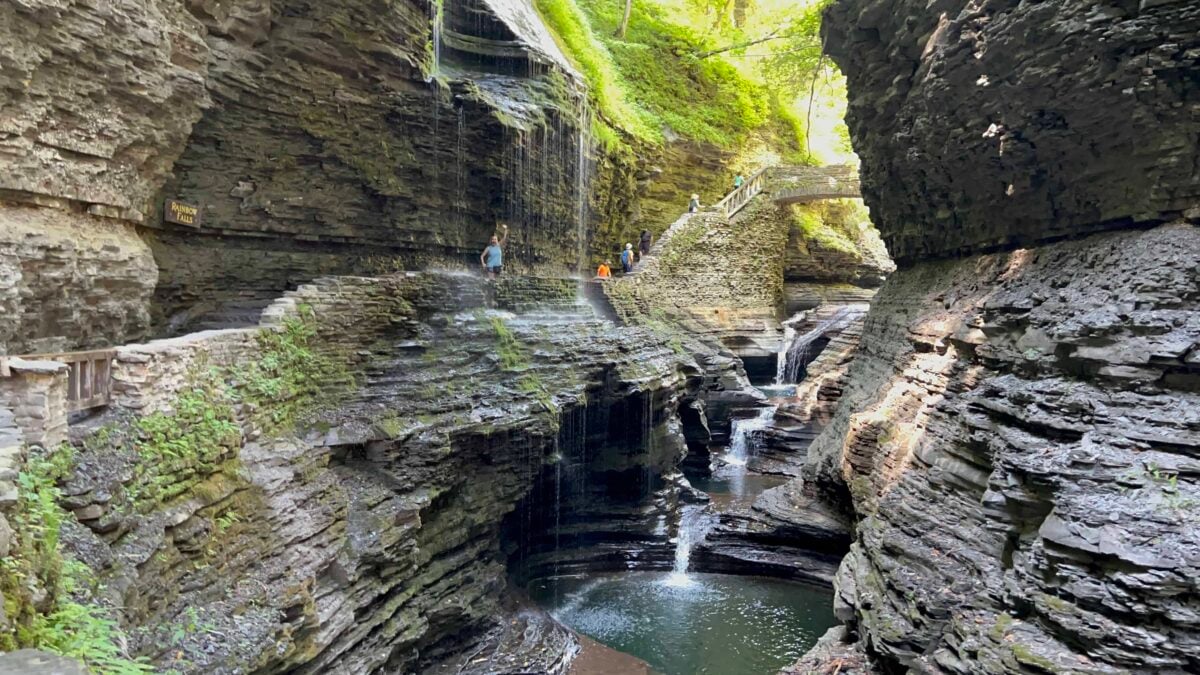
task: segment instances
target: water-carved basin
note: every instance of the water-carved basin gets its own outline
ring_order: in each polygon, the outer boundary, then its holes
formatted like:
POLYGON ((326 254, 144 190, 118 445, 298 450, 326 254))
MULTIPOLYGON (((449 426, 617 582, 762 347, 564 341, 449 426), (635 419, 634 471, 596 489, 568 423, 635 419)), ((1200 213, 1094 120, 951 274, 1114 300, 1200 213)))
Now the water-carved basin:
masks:
POLYGON ((541 579, 530 583, 529 594, 565 625, 610 647, 637 656, 665 675, 766 675, 794 662, 815 643, 816 639, 835 623, 830 592, 801 584, 758 577, 690 573, 684 578, 668 572, 636 572, 582 577, 541 579))

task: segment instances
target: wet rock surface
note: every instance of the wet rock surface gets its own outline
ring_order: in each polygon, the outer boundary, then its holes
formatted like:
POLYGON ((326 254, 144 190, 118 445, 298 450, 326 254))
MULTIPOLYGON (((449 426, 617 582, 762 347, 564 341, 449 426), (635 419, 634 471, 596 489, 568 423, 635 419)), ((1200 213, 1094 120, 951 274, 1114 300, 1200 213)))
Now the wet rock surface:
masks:
POLYGON ((706 191, 728 180, 729 155, 689 144, 637 149, 651 169, 629 153, 613 155, 594 145, 582 85, 528 2, 452 2, 443 25, 435 20, 441 4, 415 0, 172 2, 152 0, 105 3, 38 1, 11 3, 0 10, 0 93, 7 106, 0 124, 0 150, 6 169, 0 182, 0 307, 19 317, 19 341, 0 330, 10 352, 30 353, 44 336, 70 348, 112 345, 204 327, 240 325, 228 317, 313 279, 332 274, 376 274, 400 269, 476 267, 479 252, 500 221, 513 226, 505 261, 510 271, 588 271, 609 246, 635 236, 642 226, 658 233, 678 214, 656 221, 683 181, 706 191), (77 235, 62 245, 18 238, 27 210, 48 211, 39 218, 77 235), (197 207, 196 220, 182 224, 163 217, 167 199, 197 207), (108 238, 117 249, 96 253, 87 243, 108 238))
POLYGON ((848 488, 859 519, 855 543, 837 575, 838 612, 880 667, 902 667, 934 672, 1189 672, 1198 668, 1195 569, 1200 559, 1200 503, 1195 466, 1200 427, 1200 384, 1194 364, 1200 339, 1200 240, 1194 224, 1178 223, 1147 231, 1095 236, 1078 242, 901 269, 875 298, 842 401, 828 429, 809 451, 808 481, 831 492, 848 488))
POLYGON ((826 47, 848 77, 848 119, 856 152, 862 159, 862 192, 892 256, 900 261, 1000 249, 1140 223, 1152 224, 1171 220, 1200 202, 1200 172, 1196 171, 1200 51, 1200 6, 1186 0, 1016 3, 1008 0, 925 2, 903 0, 846 0, 832 4, 823 25, 826 47))
MULTIPOLYGON (((81 522, 71 522, 63 542, 105 582, 105 598, 121 610, 134 652, 181 672, 441 672, 561 672, 578 648, 574 636, 513 597, 507 584, 512 561, 535 556, 537 537, 521 538, 522 525, 547 516, 524 506, 572 458, 573 424, 583 414, 604 422, 584 427, 586 462, 576 465, 578 479, 598 485, 631 476, 662 483, 685 452, 678 409, 695 401, 706 379, 695 363, 648 330, 616 327, 574 303, 575 281, 507 279, 493 286, 468 276, 410 274, 378 279, 333 277, 302 288, 264 312, 264 321, 278 321, 289 306, 310 308, 322 346, 344 356, 358 385, 313 412, 295 434, 269 424, 245 404, 236 410, 239 431, 218 457, 169 476, 183 491, 158 505, 126 499, 139 478, 118 418, 103 426, 75 430, 81 463, 62 491, 81 522)), ((247 363, 255 331, 228 330, 125 348, 120 359, 120 404, 127 414, 170 408, 178 382, 186 382, 187 363, 247 363)), ((638 515, 611 527, 626 538, 654 539, 657 524, 674 521, 672 506, 641 490, 596 512, 597 523, 614 517, 616 507, 638 515)))

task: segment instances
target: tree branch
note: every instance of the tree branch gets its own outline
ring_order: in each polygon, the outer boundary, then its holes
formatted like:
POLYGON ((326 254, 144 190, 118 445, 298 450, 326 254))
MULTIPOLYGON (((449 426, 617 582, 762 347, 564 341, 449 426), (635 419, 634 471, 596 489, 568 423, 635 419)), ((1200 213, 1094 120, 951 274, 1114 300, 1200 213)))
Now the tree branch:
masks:
POLYGON ((788 36, 779 35, 777 30, 765 37, 724 47, 695 54, 696 59, 704 59, 719 54, 730 51, 763 43, 774 40, 783 39, 788 36))

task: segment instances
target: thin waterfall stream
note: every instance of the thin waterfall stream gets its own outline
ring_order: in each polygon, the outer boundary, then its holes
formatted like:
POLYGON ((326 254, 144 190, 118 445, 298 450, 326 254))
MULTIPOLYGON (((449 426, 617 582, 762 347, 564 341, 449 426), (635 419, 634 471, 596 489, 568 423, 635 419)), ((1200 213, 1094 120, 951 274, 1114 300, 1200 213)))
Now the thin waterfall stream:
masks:
POLYGON ((692 582, 688 575, 692 550, 697 544, 701 542, 714 523, 713 519, 704 505, 689 505, 682 507, 677 533, 673 572, 667 579, 667 584, 680 585, 686 585, 692 582))
POLYGON ((865 313, 865 309, 855 305, 838 306, 829 316, 817 320, 814 326, 803 333, 797 333, 796 325, 808 318, 809 312, 802 312, 783 323, 785 333, 780 350, 777 355, 777 366, 775 385, 796 384, 803 378, 804 368, 818 355, 812 351, 816 343, 831 334, 840 332, 865 313))

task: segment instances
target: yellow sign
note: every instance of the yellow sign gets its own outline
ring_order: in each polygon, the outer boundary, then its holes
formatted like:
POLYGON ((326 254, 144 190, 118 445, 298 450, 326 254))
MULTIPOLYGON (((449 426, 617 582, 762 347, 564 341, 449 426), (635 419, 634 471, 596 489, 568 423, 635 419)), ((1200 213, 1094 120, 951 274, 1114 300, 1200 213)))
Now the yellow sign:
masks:
POLYGON ((172 200, 168 200, 164 206, 164 220, 168 222, 196 227, 199 226, 201 218, 199 207, 172 200))

